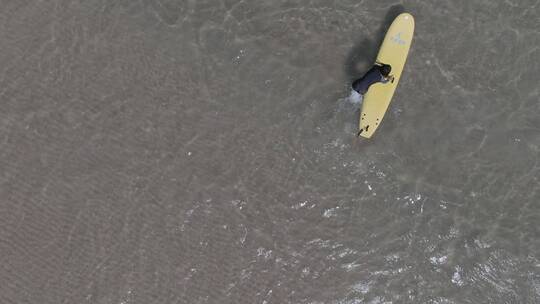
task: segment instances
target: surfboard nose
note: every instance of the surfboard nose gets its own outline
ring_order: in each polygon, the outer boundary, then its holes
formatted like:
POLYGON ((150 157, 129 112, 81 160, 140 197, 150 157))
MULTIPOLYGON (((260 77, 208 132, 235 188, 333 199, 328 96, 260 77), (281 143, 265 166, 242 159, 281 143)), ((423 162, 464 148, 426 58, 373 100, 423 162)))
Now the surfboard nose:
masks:
POLYGON ((404 18, 402 19, 409 21, 407 22, 412 22, 414 25, 414 17, 409 13, 403 13, 399 15, 398 18, 404 18))

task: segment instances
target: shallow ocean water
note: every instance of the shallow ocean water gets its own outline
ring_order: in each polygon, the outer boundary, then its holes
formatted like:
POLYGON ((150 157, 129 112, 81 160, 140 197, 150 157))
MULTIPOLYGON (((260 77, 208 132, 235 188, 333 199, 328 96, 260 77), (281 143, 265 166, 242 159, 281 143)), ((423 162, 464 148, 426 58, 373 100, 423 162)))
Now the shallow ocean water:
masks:
POLYGON ((7 303, 536 303, 540 302, 540 191, 539 181, 540 111, 538 79, 540 72, 540 5, 538 1, 460 1, 429 3, 422 1, 235 1, 231 0, 49 1, 0 1, 0 236, 0 302, 7 303), (373 139, 356 138, 359 105, 350 102, 350 83, 370 67, 389 22, 401 11, 411 12, 416 18, 415 38, 404 73, 386 117, 373 139))

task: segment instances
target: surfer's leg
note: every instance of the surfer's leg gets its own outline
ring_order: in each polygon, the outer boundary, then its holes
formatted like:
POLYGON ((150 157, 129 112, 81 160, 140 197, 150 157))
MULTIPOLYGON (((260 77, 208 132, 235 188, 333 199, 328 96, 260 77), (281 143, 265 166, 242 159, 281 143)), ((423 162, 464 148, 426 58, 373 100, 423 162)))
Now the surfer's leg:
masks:
POLYGON ((359 79, 355 80, 352 84, 352 89, 360 94, 362 93, 358 90, 358 86, 361 79, 359 79))

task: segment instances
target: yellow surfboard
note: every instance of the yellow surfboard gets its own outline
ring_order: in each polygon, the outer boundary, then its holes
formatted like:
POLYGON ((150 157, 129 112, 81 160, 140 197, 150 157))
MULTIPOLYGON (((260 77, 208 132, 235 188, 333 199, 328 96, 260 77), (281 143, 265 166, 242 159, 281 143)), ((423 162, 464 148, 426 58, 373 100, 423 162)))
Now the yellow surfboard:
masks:
POLYGON ((377 57, 377 62, 391 65, 391 73, 394 77, 393 83, 389 82, 385 84, 381 83, 377 83, 372 85, 364 96, 362 110, 360 115, 359 128, 359 135, 366 138, 370 138, 378 128, 387 110, 395 90, 399 82, 408 54, 411 44, 414 32, 414 20, 413 16, 407 13, 402 13, 393 21, 384 39, 377 57))

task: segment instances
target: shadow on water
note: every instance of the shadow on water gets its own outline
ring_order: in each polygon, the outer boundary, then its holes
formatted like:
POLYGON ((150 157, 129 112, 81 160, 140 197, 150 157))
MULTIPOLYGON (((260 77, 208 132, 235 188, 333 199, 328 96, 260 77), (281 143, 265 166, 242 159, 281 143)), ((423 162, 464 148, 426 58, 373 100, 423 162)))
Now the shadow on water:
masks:
POLYGON ((402 5, 395 5, 390 7, 384 19, 377 32, 373 38, 365 38, 355 44, 349 53, 345 62, 345 71, 348 81, 351 83, 358 78, 359 78, 367 71, 362 71, 357 67, 361 66, 365 69, 369 69, 376 59, 377 54, 386 32, 391 23, 397 16, 406 11, 402 5))

